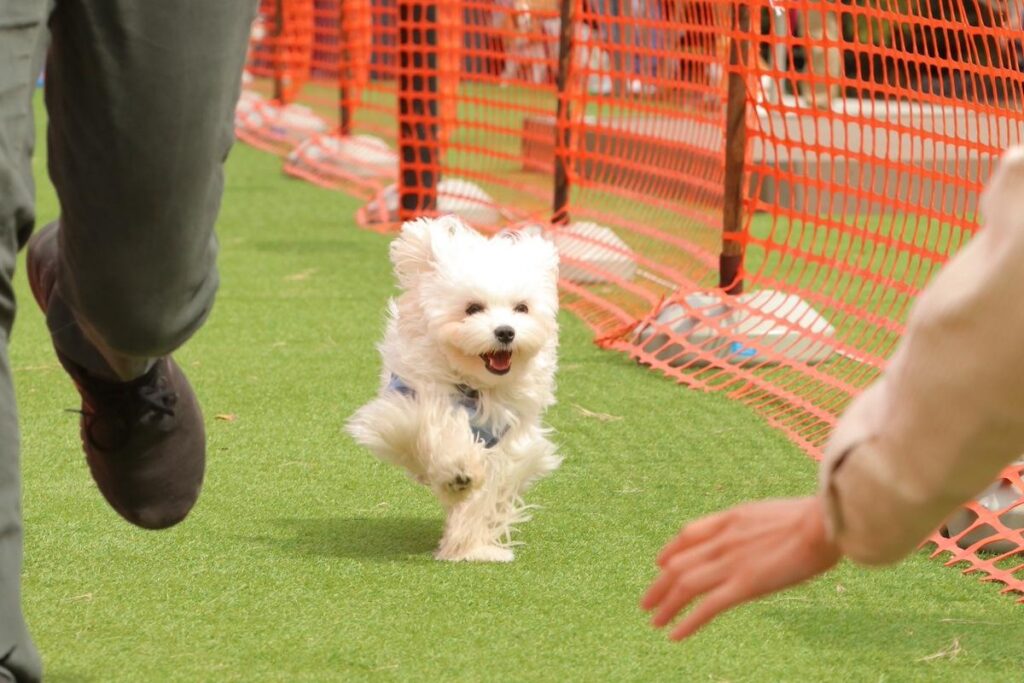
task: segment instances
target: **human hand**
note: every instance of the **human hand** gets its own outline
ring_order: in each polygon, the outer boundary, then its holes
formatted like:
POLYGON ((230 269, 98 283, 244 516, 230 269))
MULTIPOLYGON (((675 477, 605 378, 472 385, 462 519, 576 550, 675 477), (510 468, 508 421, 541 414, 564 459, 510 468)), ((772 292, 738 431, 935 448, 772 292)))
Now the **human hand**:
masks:
POLYGON ((642 599, 641 606, 648 611, 657 609, 652 621, 655 627, 664 627, 685 607, 701 596, 702 600, 671 632, 670 639, 681 640, 690 636, 722 612, 745 602, 798 584, 830 569, 839 561, 841 551, 827 538, 824 503, 818 496, 764 501, 744 504, 703 518, 684 527, 677 536, 664 546, 657 559, 661 571, 642 599))

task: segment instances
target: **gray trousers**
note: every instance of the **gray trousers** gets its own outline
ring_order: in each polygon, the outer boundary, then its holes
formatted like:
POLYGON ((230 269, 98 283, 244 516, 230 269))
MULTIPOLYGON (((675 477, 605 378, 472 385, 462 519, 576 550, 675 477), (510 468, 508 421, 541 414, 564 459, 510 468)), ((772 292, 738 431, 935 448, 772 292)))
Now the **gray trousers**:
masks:
POLYGON ((143 373, 153 359, 174 351, 198 329, 210 311, 218 282, 214 228, 223 189, 223 164, 233 140, 232 120, 256 0, 0 0, 0 680, 38 681, 42 665, 25 626, 20 603, 22 544, 18 426, 7 349, 15 312, 12 280, 17 252, 25 243, 35 223, 31 159, 34 141, 32 95, 45 57, 50 175, 60 198, 58 287, 47 311, 47 324, 61 352, 96 375, 128 379, 143 373))

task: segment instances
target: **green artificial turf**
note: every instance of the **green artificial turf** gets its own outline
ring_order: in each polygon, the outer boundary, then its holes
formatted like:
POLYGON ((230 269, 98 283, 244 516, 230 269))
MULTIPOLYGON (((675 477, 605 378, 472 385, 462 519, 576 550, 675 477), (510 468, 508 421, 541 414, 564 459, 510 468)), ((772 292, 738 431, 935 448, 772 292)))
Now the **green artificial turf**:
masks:
MULTIPOLYGON (((22 418, 26 533, 24 607, 52 681, 795 681, 1022 680, 1024 616, 1012 599, 919 555, 895 568, 869 572, 846 565, 820 581, 727 614, 689 642, 674 645, 649 627, 636 602, 653 575, 653 554, 683 521, 748 498, 809 493, 815 486, 813 463, 742 404, 687 390, 616 355, 596 350, 581 322, 564 315, 559 404, 547 416, 566 457, 563 467, 530 494, 529 501, 543 506, 521 532, 517 561, 509 565, 444 564, 430 558, 441 529, 442 513, 427 492, 358 448, 342 433, 342 422, 376 388, 378 361, 374 347, 392 284, 384 237, 354 228, 355 201, 281 176, 279 159, 238 145, 231 156, 220 228, 223 284, 215 311, 204 329, 178 354, 205 407, 209 440, 208 477, 201 502, 186 523, 164 533, 135 530, 109 510, 91 481, 77 443, 76 395, 55 359, 20 269, 16 283, 21 309, 11 349, 22 418)), ((40 221, 57 215, 39 153, 40 221)))

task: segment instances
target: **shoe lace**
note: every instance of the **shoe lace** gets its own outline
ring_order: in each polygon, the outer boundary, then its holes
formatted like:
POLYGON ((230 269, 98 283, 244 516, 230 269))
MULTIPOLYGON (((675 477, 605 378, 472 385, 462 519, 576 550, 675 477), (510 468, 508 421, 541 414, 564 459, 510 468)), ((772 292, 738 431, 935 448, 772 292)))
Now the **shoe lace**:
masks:
POLYGON ((168 385, 164 379, 147 377, 144 381, 125 384, 101 386, 93 385, 90 392, 96 399, 93 406, 88 406, 83 410, 67 410, 83 416, 86 433, 93 444, 103 447, 115 447, 124 442, 132 428, 131 425, 146 422, 153 418, 173 417, 178 396, 168 385))
MULTIPOLYGON (((135 408, 136 419, 141 419, 151 414, 173 417, 175 413, 174 406, 177 401, 177 393, 172 390, 162 378, 153 379, 147 378, 143 381, 125 384, 111 385, 101 388, 95 385, 91 387, 91 393, 100 398, 99 405, 115 405, 124 406, 129 405, 135 408)), ((79 410, 70 410, 89 417, 98 417, 97 411, 79 410)))
POLYGON ((173 407, 177 400, 177 394, 161 380, 157 383, 142 385, 137 388, 137 398, 148 410, 162 416, 173 417, 175 412, 173 407))

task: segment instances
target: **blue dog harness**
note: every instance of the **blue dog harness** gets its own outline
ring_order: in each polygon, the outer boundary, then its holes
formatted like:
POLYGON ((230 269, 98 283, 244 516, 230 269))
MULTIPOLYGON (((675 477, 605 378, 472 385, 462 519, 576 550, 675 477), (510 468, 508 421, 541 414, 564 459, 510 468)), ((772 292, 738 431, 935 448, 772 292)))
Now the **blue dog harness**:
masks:
MULTIPOLYGON (((486 425, 476 421, 479 413, 480 396, 478 391, 466 385, 459 384, 454 387, 458 393, 453 399, 454 404, 464 409, 469 415, 470 427, 475 439, 483 444, 485 448, 491 448, 498 444, 500 440, 509 430, 508 425, 496 433, 486 425)), ((387 388, 414 399, 416 391, 396 375, 392 374, 387 388)))

